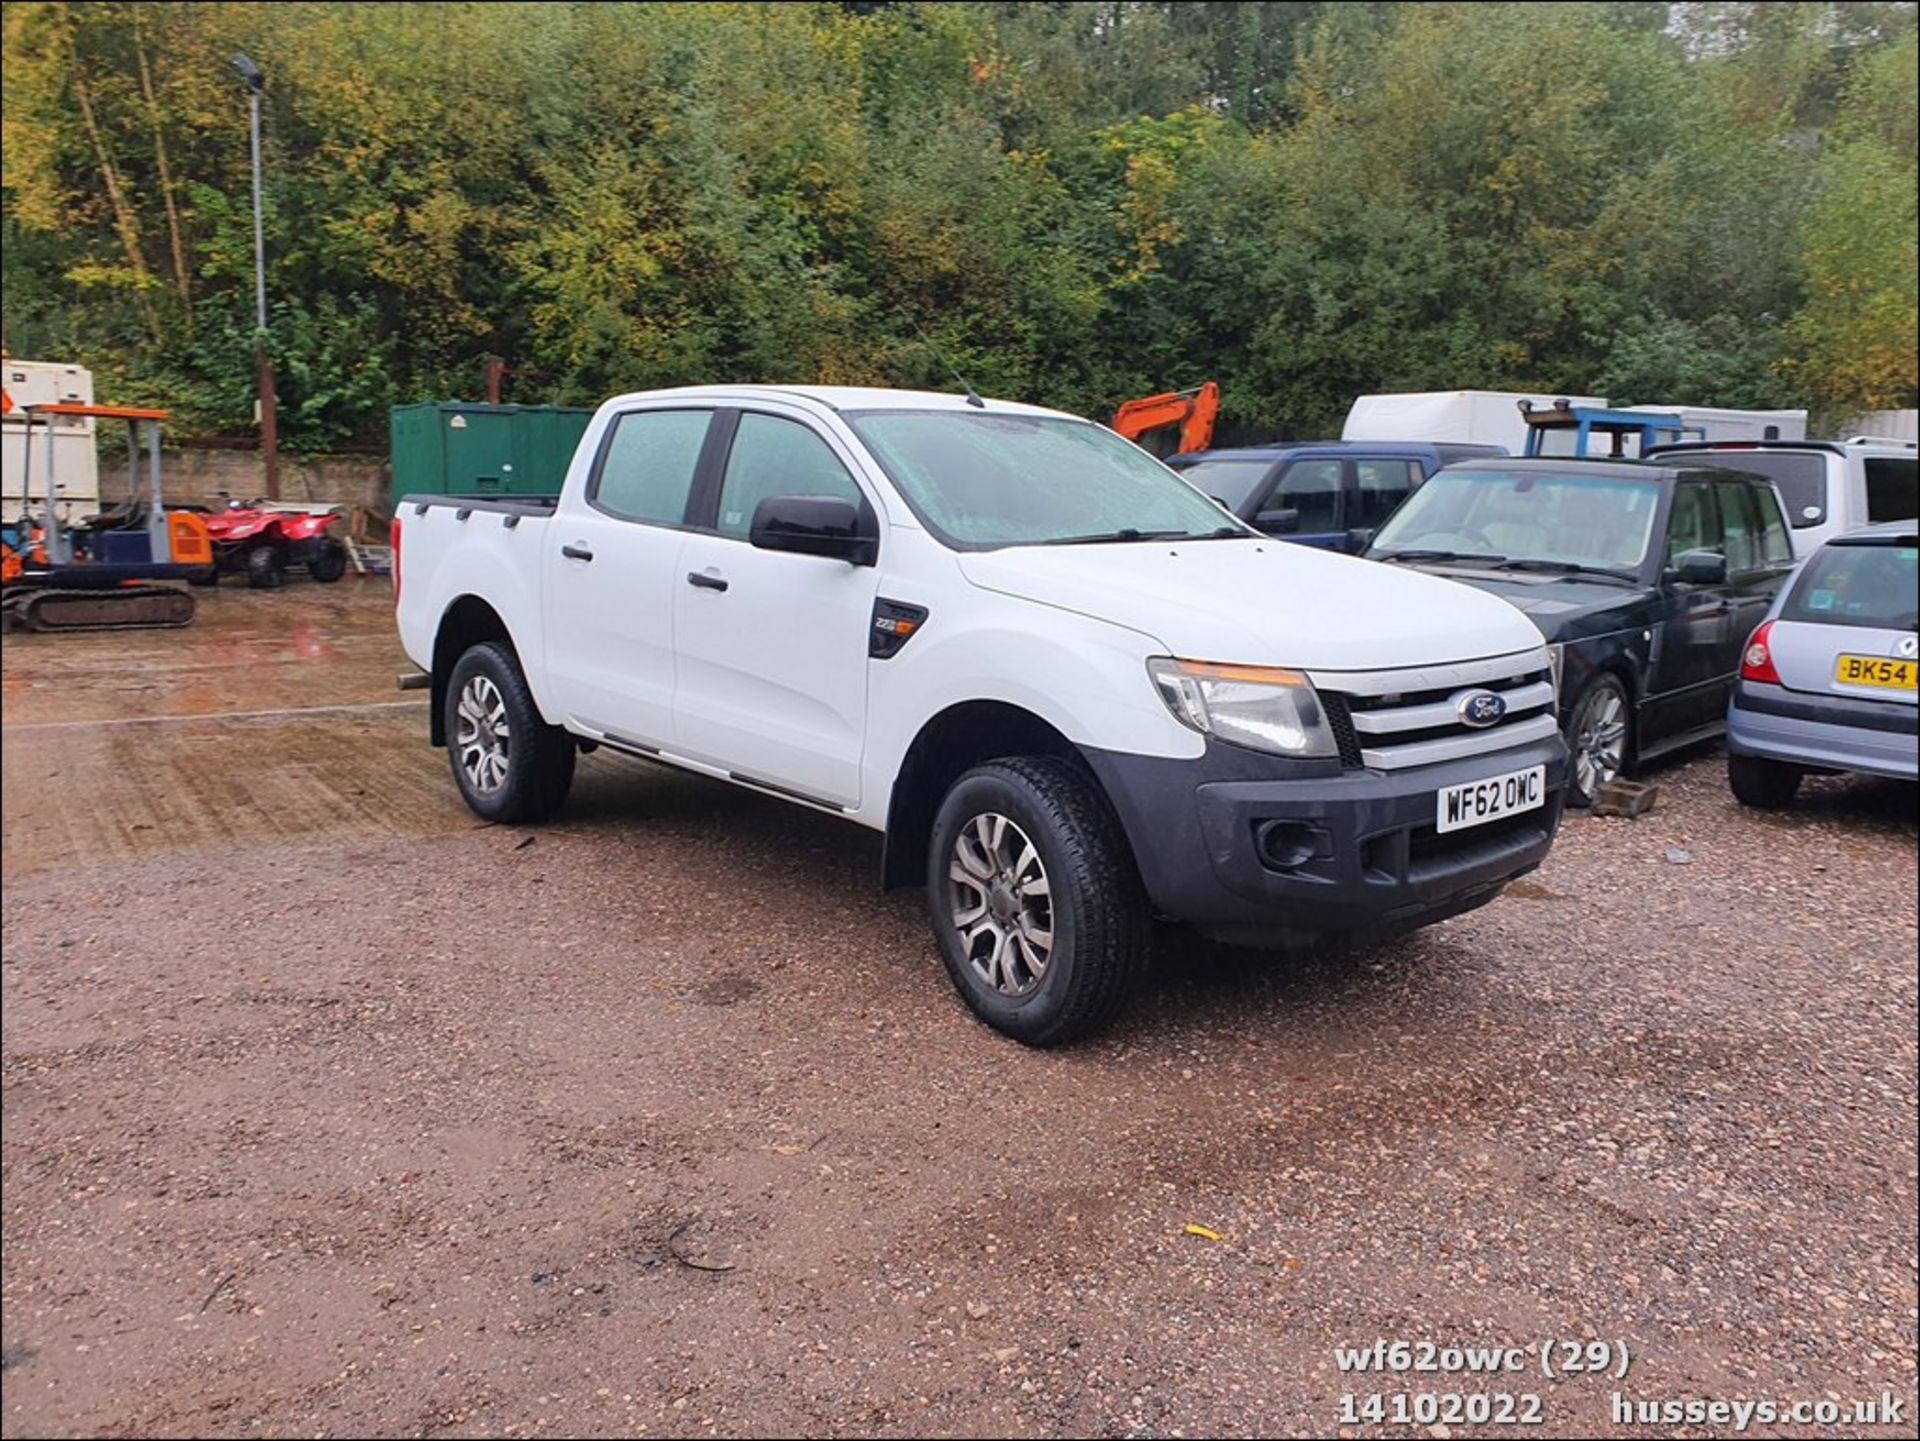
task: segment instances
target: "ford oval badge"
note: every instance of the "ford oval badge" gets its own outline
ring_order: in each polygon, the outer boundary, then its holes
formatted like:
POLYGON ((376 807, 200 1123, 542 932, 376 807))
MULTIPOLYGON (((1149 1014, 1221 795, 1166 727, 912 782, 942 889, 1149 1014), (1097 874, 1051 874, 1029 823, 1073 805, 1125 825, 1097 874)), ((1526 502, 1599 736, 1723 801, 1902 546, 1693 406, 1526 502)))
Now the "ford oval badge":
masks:
POLYGON ((1507 704, 1501 696, 1491 691, 1475 690, 1461 696, 1456 704, 1457 714, 1464 725, 1475 728, 1486 728, 1497 724, 1506 714, 1507 704))

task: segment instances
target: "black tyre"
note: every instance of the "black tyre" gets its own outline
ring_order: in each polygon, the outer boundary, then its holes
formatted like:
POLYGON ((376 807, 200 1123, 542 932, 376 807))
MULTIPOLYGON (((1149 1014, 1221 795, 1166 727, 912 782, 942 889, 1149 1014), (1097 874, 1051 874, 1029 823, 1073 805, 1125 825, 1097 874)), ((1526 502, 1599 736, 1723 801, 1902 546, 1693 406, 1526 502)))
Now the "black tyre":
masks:
POLYGON ((553 815, 565 801, 574 772, 576 750, 571 735, 543 721, 511 649, 502 642, 487 642, 469 648, 454 665, 446 689, 444 717, 448 751, 455 781, 470 809, 486 820, 504 823, 539 822, 553 815))
POLYGON ((348 557, 345 545, 339 540, 330 537, 321 539, 313 557, 308 563, 308 574, 313 580, 323 583, 332 583, 342 579, 348 564, 348 557))
POLYGON ((1766 809, 1778 809, 1788 806, 1795 797, 1804 773, 1799 767, 1786 763, 1752 757, 1729 754, 1728 759, 1728 780, 1735 798, 1745 806, 1766 809))
POLYGON ((246 569, 249 587, 253 589, 278 589, 285 583, 285 560, 279 549, 269 543, 252 547, 246 554, 246 569))
POLYGON ((1065 761, 1049 758, 1006 758, 967 771, 948 791, 935 818, 930 839, 927 890, 933 931, 948 973, 968 1005, 986 1024, 1030 1046, 1051 1046, 1086 1037, 1118 1015, 1146 967, 1150 914, 1124 833, 1091 778, 1065 761))
POLYGON ((1590 807, 1599 789, 1615 777, 1626 773, 1631 763, 1631 704, 1624 684, 1614 675, 1603 673, 1588 683, 1570 712, 1566 732, 1569 756, 1568 804, 1578 807, 1590 807))

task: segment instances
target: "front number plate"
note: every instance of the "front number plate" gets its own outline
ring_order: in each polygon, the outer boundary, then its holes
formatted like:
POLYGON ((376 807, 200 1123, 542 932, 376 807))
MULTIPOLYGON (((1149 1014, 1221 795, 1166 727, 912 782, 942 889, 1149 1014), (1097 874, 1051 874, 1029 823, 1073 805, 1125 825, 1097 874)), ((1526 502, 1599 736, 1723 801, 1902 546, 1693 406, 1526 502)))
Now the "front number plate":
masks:
POLYGON ((1436 795, 1436 831, 1442 833, 1474 826, 1544 806, 1546 797, 1545 766, 1541 766, 1441 789, 1436 795))

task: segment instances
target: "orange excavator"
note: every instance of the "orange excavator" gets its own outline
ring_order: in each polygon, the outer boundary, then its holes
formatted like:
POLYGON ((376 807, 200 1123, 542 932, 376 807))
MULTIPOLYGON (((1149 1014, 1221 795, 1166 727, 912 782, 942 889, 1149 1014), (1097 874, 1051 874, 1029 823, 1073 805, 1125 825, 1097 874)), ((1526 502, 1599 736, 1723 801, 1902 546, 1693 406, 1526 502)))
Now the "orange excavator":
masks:
POLYGON ((1208 381, 1198 387, 1131 400, 1122 404, 1115 414, 1111 428, 1125 438, 1138 442, 1143 435, 1174 426, 1179 427, 1179 442, 1171 453, 1182 454, 1204 450, 1209 447, 1220 406, 1220 391, 1216 382, 1208 381))

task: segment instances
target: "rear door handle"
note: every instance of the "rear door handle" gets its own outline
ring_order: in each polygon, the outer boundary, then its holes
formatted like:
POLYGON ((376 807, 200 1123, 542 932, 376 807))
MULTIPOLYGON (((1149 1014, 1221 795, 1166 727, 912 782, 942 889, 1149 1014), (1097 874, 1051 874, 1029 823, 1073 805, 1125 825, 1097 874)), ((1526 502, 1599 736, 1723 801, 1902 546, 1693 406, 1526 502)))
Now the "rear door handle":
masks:
POLYGON ((566 558, 589 562, 594 559, 594 553, 588 548, 578 545, 562 544, 561 553, 566 558))
POLYGON ((729 582, 720 576, 697 572, 690 572, 687 576, 688 583, 696 587, 725 592, 729 587, 729 582))

